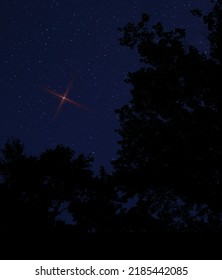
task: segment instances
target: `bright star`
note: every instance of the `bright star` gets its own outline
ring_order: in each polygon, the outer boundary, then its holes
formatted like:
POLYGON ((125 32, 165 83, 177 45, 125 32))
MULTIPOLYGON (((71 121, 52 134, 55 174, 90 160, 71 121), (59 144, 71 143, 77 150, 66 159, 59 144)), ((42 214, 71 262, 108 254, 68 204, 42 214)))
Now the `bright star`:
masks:
POLYGON ((65 101, 66 102, 67 102, 75 106, 79 107, 83 109, 85 109, 87 108, 83 105, 72 100, 67 97, 70 91, 73 81, 73 79, 72 79, 69 84, 68 87, 64 93, 64 94, 57 93, 56 91, 48 89, 48 88, 43 87, 43 89, 49 93, 53 94, 55 96, 60 98, 61 100, 56 112, 58 114, 61 108, 65 101))

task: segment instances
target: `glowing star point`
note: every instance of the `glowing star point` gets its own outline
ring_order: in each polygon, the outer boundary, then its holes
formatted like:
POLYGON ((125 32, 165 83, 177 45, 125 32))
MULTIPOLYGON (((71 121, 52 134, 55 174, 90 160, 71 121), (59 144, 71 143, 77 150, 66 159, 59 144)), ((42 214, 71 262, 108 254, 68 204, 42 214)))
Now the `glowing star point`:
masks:
POLYGON ((57 115, 61 109, 62 105, 66 102, 74 106, 78 107, 82 109, 86 109, 87 108, 83 105, 67 97, 71 89, 72 83, 73 83, 73 79, 72 79, 69 84, 67 89, 66 90, 63 94, 61 94, 53 90, 43 87, 43 91, 44 90, 49 93, 61 99, 60 103, 56 111, 57 115))

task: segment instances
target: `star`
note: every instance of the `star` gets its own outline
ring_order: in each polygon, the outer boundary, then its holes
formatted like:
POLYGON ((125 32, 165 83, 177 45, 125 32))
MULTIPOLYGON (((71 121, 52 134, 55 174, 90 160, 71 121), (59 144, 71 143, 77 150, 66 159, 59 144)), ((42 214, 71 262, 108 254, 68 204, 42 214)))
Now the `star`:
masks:
POLYGON ((64 93, 62 94, 59 93, 54 90, 51 90, 47 88, 43 87, 43 91, 44 90, 49 93, 52 94, 57 97, 61 99, 60 103, 56 111, 56 114, 58 114, 61 109, 62 105, 66 102, 71 104, 77 107, 79 107, 83 109, 87 109, 86 108, 85 106, 81 104, 76 102, 77 101, 71 100, 71 99, 67 97, 70 91, 73 81, 73 79, 72 79, 69 84, 68 87, 64 93))

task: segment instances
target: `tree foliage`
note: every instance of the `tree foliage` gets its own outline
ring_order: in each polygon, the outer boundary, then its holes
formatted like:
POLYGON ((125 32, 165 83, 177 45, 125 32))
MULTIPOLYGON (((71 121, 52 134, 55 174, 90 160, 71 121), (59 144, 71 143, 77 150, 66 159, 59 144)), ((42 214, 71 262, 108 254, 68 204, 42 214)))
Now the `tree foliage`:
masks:
POLYGON ((129 103, 116 111, 120 121, 120 128, 117 132, 121 137, 117 160, 113 162, 119 182, 126 187, 128 194, 138 193, 143 197, 149 189, 171 191, 177 196, 181 197, 190 203, 206 204, 217 213, 221 212, 222 139, 221 90, 221 35, 222 17, 221 13, 222 1, 217 1, 212 11, 207 15, 203 16, 200 10, 193 11, 194 15, 202 16, 209 29, 209 38, 212 56, 208 57, 193 46, 186 49, 183 42, 186 35, 185 30, 178 28, 166 32, 161 22, 149 27, 149 16, 144 14, 138 24, 129 23, 123 28, 118 29, 123 33, 120 44, 137 51, 144 66, 140 69, 128 75, 127 83, 131 84, 131 99, 129 103))

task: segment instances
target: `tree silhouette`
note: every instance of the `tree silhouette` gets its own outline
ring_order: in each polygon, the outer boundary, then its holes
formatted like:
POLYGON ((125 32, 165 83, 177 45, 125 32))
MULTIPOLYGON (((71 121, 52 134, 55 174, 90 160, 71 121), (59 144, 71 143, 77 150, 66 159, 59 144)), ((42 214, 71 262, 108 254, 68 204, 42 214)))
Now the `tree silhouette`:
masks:
MULTIPOLYGON (((209 38, 211 45, 211 57, 207 57, 204 53, 200 53, 194 46, 190 46, 188 50, 184 47, 185 30, 178 28, 171 31, 165 31, 162 24, 158 23, 149 28, 149 16, 145 14, 137 25, 129 23, 123 28, 118 29, 124 34, 120 41, 121 45, 136 49, 144 66, 136 72, 128 74, 127 82, 132 85, 131 93, 132 97, 129 103, 116 111, 120 121, 120 129, 117 131, 121 137, 117 160, 113 162, 119 182, 125 186, 128 196, 138 193, 140 197, 140 206, 139 214, 145 211, 143 200, 151 190, 162 195, 163 200, 159 202, 157 209, 164 209, 161 213, 166 223, 169 217, 172 221, 176 216, 172 212, 172 204, 167 209, 163 208, 165 193, 172 193, 171 202, 179 197, 188 203, 184 211, 184 215, 189 217, 189 223, 191 228, 191 221, 198 222, 187 214, 196 204, 200 206, 200 216, 207 209, 214 212, 212 216, 212 223, 218 217, 221 210, 221 164, 222 160, 221 107, 221 62, 220 58, 221 46, 221 1, 217 1, 212 13, 204 17, 210 31, 209 38), (165 213, 170 213, 167 218, 165 213)), ((183 213, 180 213, 178 218, 182 219, 183 213)))
POLYGON ((204 15, 202 11, 199 9, 195 9, 191 11, 194 16, 202 17, 204 23, 206 24, 209 31, 208 39, 210 43, 211 47, 211 56, 214 60, 220 64, 221 64, 222 60, 222 39, 220 35, 222 31, 222 1, 220 0, 215 1, 213 0, 212 3, 214 3, 213 9, 206 15, 204 15))
POLYGON ((92 177, 91 162, 94 160, 90 157, 86 157, 82 154, 75 158, 74 153, 70 148, 65 147, 59 144, 55 149, 49 149, 45 152, 41 154, 40 159, 40 166, 42 171, 43 177, 43 181, 48 195, 50 199, 50 217, 54 224, 57 216, 61 214, 67 207, 63 207, 64 203, 68 203, 73 197, 78 196, 80 192, 84 189, 92 177))
POLYGON ((92 170, 93 157, 82 154, 76 156, 73 150, 62 145, 58 145, 53 149, 48 149, 37 157, 29 156, 25 155, 23 145, 17 138, 11 141, 7 142, 1 152, 0 169, 1 180, 0 191, 0 213, 1 217, 0 232, 8 233, 17 230, 22 233, 29 232, 35 235, 41 231, 59 233, 61 229, 66 234, 73 232, 77 235, 96 232, 99 233, 111 232, 115 231, 115 224, 116 212, 119 206, 117 195, 117 191, 111 175, 108 175, 103 167, 101 167, 99 176, 94 176, 92 170), (60 217, 63 212, 70 213, 74 220, 73 224, 66 226, 64 221, 60 217))
POLYGON ((17 139, 13 139, 6 143, 4 149, 2 149, 2 157, 0 161, 0 173, 2 178, 1 189, 2 194, 5 193, 1 197, 1 216, 5 223, 2 223, 2 228, 6 230, 25 230, 39 227, 47 222, 47 209, 41 195, 41 175, 39 174, 38 161, 36 157, 30 156, 26 156, 24 153, 24 148, 22 143, 17 139))
POLYGON ((92 157, 81 154, 75 157, 75 153, 69 148, 59 145, 54 149, 49 149, 42 153, 39 158, 25 155, 22 143, 14 138, 11 142, 7 142, 2 152, 2 157, 0 163, 0 172, 2 180, 0 189, 1 193, 1 215, 2 219, 1 230, 6 230, 10 231, 16 228, 22 231, 39 230, 47 230, 60 224, 59 216, 63 211, 71 209, 69 204, 78 197, 82 195, 92 179, 93 175, 91 168, 92 157))
POLYGON ((85 187, 81 189, 77 196, 74 196, 71 201, 69 210, 73 217, 77 222, 77 227, 79 231, 87 233, 106 233, 115 231, 116 215, 117 210, 120 205, 118 200, 116 187, 112 179, 112 175, 108 175, 103 167, 101 167, 99 175, 89 180, 85 187))

